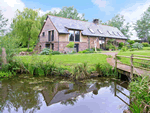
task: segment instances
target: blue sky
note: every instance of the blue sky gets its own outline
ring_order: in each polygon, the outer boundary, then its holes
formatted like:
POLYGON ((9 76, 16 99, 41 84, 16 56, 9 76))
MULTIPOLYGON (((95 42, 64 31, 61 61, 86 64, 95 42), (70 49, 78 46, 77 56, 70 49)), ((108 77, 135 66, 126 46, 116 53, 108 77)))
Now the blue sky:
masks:
POLYGON ((147 0, 140 1, 142 0, 137 1, 139 0, 31 0, 22 0, 22 2, 27 6, 25 7, 34 8, 41 8, 41 10, 45 11, 49 10, 53 8, 60 8, 60 9, 65 6, 70 7, 68 6, 73 6, 77 9, 79 13, 83 13, 85 14, 85 18, 92 22, 93 18, 98 18, 105 22, 106 21, 110 19, 115 15, 122 11, 122 10, 127 8, 135 4, 136 3, 141 3, 146 1, 147 0))
MULTIPOLYGON (((83 13, 85 14, 85 18, 91 21, 95 18, 98 18, 105 22, 111 19, 114 15, 119 14, 124 15, 124 17, 126 21, 126 23, 129 22, 132 26, 139 18, 140 20, 141 16, 147 9, 150 5, 150 0, 0 0, 0 11, 1 9, 3 13, 5 18, 9 19, 9 23, 11 23, 13 18, 14 18, 16 10, 19 9, 21 12, 26 7, 34 9, 38 9, 41 8, 41 14, 44 14, 49 11, 55 11, 53 10, 59 11, 65 6, 69 7, 70 6, 74 6, 77 10, 79 13, 83 13)), ((133 30, 133 27, 131 27, 130 30, 133 34, 134 35, 130 37, 133 39, 137 38, 136 33, 137 32, 133 30)))

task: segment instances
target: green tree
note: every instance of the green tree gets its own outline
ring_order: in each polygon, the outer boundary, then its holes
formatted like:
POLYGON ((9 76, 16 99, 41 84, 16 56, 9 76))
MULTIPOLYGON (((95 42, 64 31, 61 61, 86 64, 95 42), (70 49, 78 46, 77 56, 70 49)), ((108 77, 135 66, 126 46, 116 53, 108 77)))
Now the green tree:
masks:
POLYGON ((24 8, 24 10, 22 12, 18 10, 17 9, 16 16, 13 21, 14 26, 14 30, 17 36, 20 37, 20 41, 21 41, 23 45, 26 45, 27 43, 28 47, 29 50, 29 46, 33 46, 37 39, 38 35, 40 31, 40 27, 41 27, 38 14, 38 10, 28 9, 30 8, 24 8))
POLYGON ((0 36, 6 31, 5 27, 7 26, 8 19, 6 19, 4 18, 1 10, 0 11, 0 36))
POLYGON ((137 35, 140 39, 142 39, 148 41, 150 41, 150 31, 149 33, 150 29, 150 7, 148 7, 148 9, 143 13, 142 17, 138 20, 136 22, 134 26, 135 31, 136 29, 137 35))
POLYGON ((129 32, 129 28, 131 27, 129 23, 125 23, 125 20, 123 15, 117 14, 119 15, 114 16, 112 19, 107 22, 103 23, 106 25, 113 26, 113 27, 117 27, 125 36, 129 38, 131 34, 132 35, 133 34, 129 32))
POLYGON ((76 8, 73 7, 75 6, 72 6, 68 7, 63 7, 59 13, 55 11, 53 12, 51 12, 51 11, 41 17, 41 25, 43 25, 44 21, 48 14, 49 15, 58 16, 59 17, 70 18, 78 20, 87 21, 84 16, 84 14, 79 14, 76 8))

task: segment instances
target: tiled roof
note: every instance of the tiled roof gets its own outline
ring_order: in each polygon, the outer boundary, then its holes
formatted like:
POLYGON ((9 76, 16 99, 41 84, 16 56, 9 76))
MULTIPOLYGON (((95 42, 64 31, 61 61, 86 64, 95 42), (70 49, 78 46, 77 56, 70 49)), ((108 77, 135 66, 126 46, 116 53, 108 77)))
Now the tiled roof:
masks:
POLYGON ((117 30, 119 29, 114 27, 103 25, 97 25, 91 22, 88 22, 77 20, 65 18, 53 16, 48 15, 48 16, 51 20, 58 31, 60 33, 69 33, 68 30, 69 29, 76 29, 81 30, 82 34, 82 35, 89 36, 99 36, 104 37, 117 38, 126 39, 128 38, 124 36, 120 30, 117 30), (89 29, 89 28, 93 30, 94 32, 93 34, 89 29), (102 33, 101 33, 97 30, 99 29, 102 33), (108 33, 108 31, 112 33, 111 34, 108 33), (115 32, 113 33, 111 32, 115 32))

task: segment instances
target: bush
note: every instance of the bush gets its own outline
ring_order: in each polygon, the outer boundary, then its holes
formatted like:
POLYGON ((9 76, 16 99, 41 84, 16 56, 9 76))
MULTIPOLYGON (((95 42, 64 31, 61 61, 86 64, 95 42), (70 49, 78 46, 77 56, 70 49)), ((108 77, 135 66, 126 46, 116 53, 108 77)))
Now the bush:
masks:
POLYGON ((55 55, 59 55, 61 53, 58 51, 54 51, 50 54, 55 55))
POLYGON ((121 49, 124 45, 124 43, 122 42, 119 43, 119 48, 121 49))
POLYGON ((128 40, 127 42, 131 45, 135 43, 135 41, 133 40, 128 40))
POLYGON ((98 63, 97 65, 96 63, 95 69, 96 67, 96 71, 100 74, 99 75, 105 76, 109 76, 114 75, 113 70, 111 65, 107 63, 103 64, 98 63))
POLYGON ((87 50, 83 50, 82 53, 88 52, 87 51, 87 50))
POLYGON ((142 43, 142 44, 144 47, 148 47, 149 45, 149 44, 145 42, 146 43, 142 43))
POLYGON ((49 55, 50 53, 50 49, 46 48, 44 48, 41 52, 40 54, 43 55, 49 55))
POLYGON ((125 46, 123 46, 121 50, 121 52, 126 52, 127 51, 127 47, 125 46))
POLYGON ((137 43, 132 44, 133 49, 134 48, 143 49, 143 45, 141 43, 135 42, 137 43))
POLYGON ((70 48, 74 48, 74 42, 69 42, 69 43, 66 47, 70 48))
POLYGON ((83 53, 83 51, 79 51, 78 53, 83 53))
POLYGON ((109 46, 109 49, 114 50, 117 48, 113 45, 111 43, 109 46))
POLYGON ((133 49, 129 49, 129 51, 135 51, 139 49, 137 48, 131 48, 133 49))

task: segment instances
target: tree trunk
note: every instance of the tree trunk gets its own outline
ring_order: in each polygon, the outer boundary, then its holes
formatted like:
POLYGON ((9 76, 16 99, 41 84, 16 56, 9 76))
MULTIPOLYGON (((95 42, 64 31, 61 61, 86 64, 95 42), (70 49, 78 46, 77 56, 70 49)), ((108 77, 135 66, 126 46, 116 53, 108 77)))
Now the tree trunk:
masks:
POLYGON ((30 42, 30 38, 29 36, 28 43, 28 51, 29 49, 30 42))

